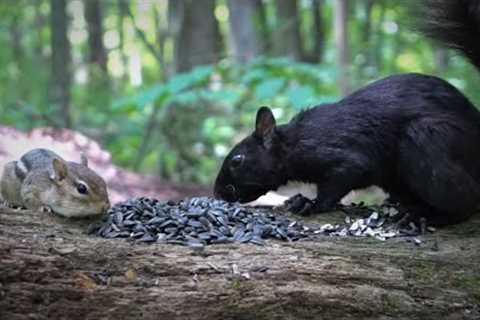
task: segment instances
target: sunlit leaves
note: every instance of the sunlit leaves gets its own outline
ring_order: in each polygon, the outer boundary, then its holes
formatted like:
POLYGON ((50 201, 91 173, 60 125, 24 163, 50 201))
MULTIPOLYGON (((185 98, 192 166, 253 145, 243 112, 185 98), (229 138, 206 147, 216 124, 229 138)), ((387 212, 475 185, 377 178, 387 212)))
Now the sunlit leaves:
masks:
POLYGON ((284 87, 286 80, 281 78, 274 78, 272 79, 266 79, 265 81, 261 81, 255 88, 255 98, 260 101, 268 99, 273 99, 276 95, 280 94, 280 90, 284 87))
MULTIPOLYGON (((178 74, 165 83, 158 83, 137 91, 134 95, 118 99, 113 105, 113 110, 119 115, 128 115, 130 123, 135 118, 140 119, 134 123, 146 122, 150 116, 152 108, 159 108, 164 111, 158 114, 160 129, 164 134, 157 137, 166 143, 152 144, 145 157, 144 166, 160 163, 163 174, 171 178, 193 181, 208 181, 215 172, 218 162, 232 144, 244 136, 252 125, 256 109, 261 105, 269 105, 276 111, 279 122, 285 122, 299 109, 310 107, 319 103, 335 101, 336 90, 334 69, 327 67, 294 62, 287 59, 271 59, 259 58, 246 65, 236 65, 224 60, 218 64, 198 67, 188 73, 178 74)), ((141 139, 129 139, 130 146, 119 151, 123 162, 128 160, 128 152, 134 153, 134 149, 140 145, 141 139)), ((126 133, 123 129, 118 131, 117 140, 111 141, 111 148, 122 149, 116 145, 126 140, 121 137, 126 133)))

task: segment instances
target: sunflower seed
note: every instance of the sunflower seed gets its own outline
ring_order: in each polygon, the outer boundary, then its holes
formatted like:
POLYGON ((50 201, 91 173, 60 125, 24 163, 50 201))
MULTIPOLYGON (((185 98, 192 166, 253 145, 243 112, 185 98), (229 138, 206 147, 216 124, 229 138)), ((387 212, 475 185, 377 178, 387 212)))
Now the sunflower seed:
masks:
MULTIPOLYGON (((192 246, 209 245, 207 244, 238 242, 265 245, 265 239, 272 238, 287 241, 293 241, 327 235, 340 237, 353 236, 363 237, 368 236, 384 241, 389 238, 399 236, 414 236, 418 234, 419 228, 415 225, 403 230, 391 229, 391 216, 398 214, 398 210, 392 206, 370 207, 357 205, 341 207, 347 216, 341 224, 326 224, 318 226, 304 225, 303 221, 290 219, 284 216, 272 214, 268 209, 245 207, 235 203, 231 203, 206 197, 196 197, 175 202, 171 201, 161 202, 155 199, 142 197, 115 204, 108 212, 102 223, 89 228, 89 233, 108 238, 134 238, 138 243, 160 242, 192 246), (354 216, 363 215, 360 218, 354 216)), ((433 228, 427 226, 426 230, 433 232, 433 228)))

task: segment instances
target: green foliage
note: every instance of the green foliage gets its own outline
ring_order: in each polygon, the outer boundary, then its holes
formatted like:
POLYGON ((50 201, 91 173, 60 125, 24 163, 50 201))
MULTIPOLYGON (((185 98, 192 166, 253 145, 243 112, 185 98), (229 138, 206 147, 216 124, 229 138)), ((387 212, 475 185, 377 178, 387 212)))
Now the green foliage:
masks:
MULTIPOLYGON (((338 99, 336 57, 332 26, 334 9, 331 1, 323 1, 322 17, 325 37, 322 64, 315 65, 269 56, 274 35, 277 31, 275 1, 264 1, 266 18, 260 34, 270 36, 264 40, 264 56, 242 65, 235 63, 227 51, 222 53, 225 58, 215 65, 200 66, 185 74, 174 74, 175 53, 172 36, 167 34, 163 47, 159 43, 159 31, 168 30, 167 1, 149 2, 159 15, 158 26, 153 21, 155 16, 135 5, 130 5, 134 18, 142 16, 136 24, 146 35, 152 46, 162 52, 164 61, 159 62, 134 31, 132 19, 120 16, 117 1, 103 1, 105 34, 104 38, 109 54, 108 73, 87 62, 87 34, 82 10, 73 12, 82 1, 70 1, 73 66, 72 103, 72 116, 75 128, 102 142, 112 154, 116 163, 148 173, 159 173, 164 177, 176 180, 209 183, 213 180, 221 160, 232 146, 251 131, 257 107, 264 105, 271 106, 280 123, 285 123, 299 110, 338 99), (131 68, 136 62, 141 81, 133 81, 131 68), (118 43, 121 32, 124 44, 118 43)), ((400 72, 423 72, 442 76, 468 95, 476 104, 480 106, 480 75, 462 58, 452 56, 445 71, 438 67, 434 60, 435 48, 429 42, 411 30, 406 4, 400 1, 374 1, 369 15, 366 1, 351 2, 348 24, 348 37, 350 56, 349 76, 353 88, 358 88, 378 78, 400 72)), ((49 2, 45 0, 0 1, 0 123, 27 130, 37 126, 58 126, 58 110, 51 105, 50 94, 52 78, 50 62, 51 55, 49 17, 49 2)), ((313 18, 310 1, 299 1, 301 28, 305 48, 311 50, 314 45, 311 29, 313 18)), ((222 35, 227 44, 229 27, 226 2, 220 0, 217 4, 222 35)))
MULTIPOLYGON (((278 115, 280 123, 287 121, 297 109, 312 106, 320 101, 327 102, 335 99, 336 89, 331 76, 332 71, 321 66, 301 64, 285 59, 270 59, 260 58, 246 65, 237 65, 224 61, 216 65, 198 67, 188 73, 176 75, 164 83, 158 83, 137 91, 135 95, 119 99, 113 102, 113 109, 126 117, 118 123, 128 122, 132 114, 138 114, 142 120, 138 123, 145 123, 152 115, 154 108, 160 109, 157 120, 159 124, 158 130, 146 153, 147 155, 141 166, 142 170, 151 171, 159 165, 163 176, 184 181, 210 182, 216 172, 219 162, 231 145, 252 128, 256 109, 262 105, 271 106, 278 115)), ((142 144, 142 139, 132 139, 129 131, 119 127, 117 132, 107 142, 114 155, 125 165, 131 165, 135 152, 142 144), (129 141, 129 151, 125 151, 124 141, 129 141)))

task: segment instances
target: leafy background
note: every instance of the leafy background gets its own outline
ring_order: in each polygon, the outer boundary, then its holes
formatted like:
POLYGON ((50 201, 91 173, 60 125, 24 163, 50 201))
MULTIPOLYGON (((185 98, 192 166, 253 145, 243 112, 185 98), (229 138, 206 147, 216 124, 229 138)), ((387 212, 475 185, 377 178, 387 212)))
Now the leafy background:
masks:
MULTIPOLYGON (((132 18, 123 16, 120 24, 119 1, 101 1, 103 34, 108 57, 108 73, 104 72, 85 58, 88 52, 87 28, 82 11, 83 1, 67 1, 72 59, 71 114, 74 128, 100 141, 112 154, 115 162, 138 171, 158 175, 168 180, 211 184, 223 157, 231 147, 252 129, 256 109, 263 105, 271 106, 280 123, 286 122, 300 109, 335 101, 342 96, 338 87, 338 67, 333 25, 335 7, 333 1, 323 0, 321 13, 324 29, 322 60, 318 63, 307 63, 291 57, 276 56, 267 50, 247 62, 239 63, 232 54, 227 1, 215 1, 214 11, 224 45, 216 62, 195 66, 188 72, 175 72, 174 39, 168 35, 162 45, 164 64, 159 63, 145 43, 156 45, 158 29, 168 30, 168 1, 149 1, 157 16, 142 8, 141 1, 129 1, 132 18), (122 61, 125 57, 138 60, 141 81, 132 81, 134 75, 122 61), (121 48, 118 43, 120 32, 124 38, 121 48), (142 40, 135 26, 145 34, 142 40)), ((349 50, 348 77, 351 87, 355 89, 381 77, 400 72, 419 72, 438 75, 446 79, 463 91, 476 103, 480 105, 479 75, 467 62, 454 53, 437 47, 412 30, 410 15, 403 1, 365 1, 350 2, 348 14, 348 46, 349 50), (435 59, 440 49, 448 61, 439 66, 435 59), (368 2, 374 2, 367 17, 365 8, 368 2)), ((40 126, 59 126, 58 109, 52 102, 49 93, 55 77, 51 68, 51 28, 48 21, 54 1, 2 0, 0 6, 0 123, 25 130, 40 126)), ((313 47, 312 37, 308 37, 312 20, 312 1, 296 1, 304 48, 313 47)), ((274 1, 263 1, 267 24, 258 32, 274 33, 278 25, 274 1)))

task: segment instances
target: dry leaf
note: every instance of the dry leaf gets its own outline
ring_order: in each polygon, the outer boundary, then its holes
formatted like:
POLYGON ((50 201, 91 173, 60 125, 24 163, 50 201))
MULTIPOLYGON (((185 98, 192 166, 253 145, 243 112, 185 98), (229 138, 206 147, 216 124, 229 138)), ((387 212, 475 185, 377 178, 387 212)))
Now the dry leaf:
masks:
POLYGON ((84 273, 77 273, 74 280, 75 282, 75 286, 82 289, 86 289, 91 290, 97 288, 97 285, 94 280, 86 274, 84 273))
POLYGON ((132 282, 136 281, 138 277, 136 270, 130 269, 125 272, 125 277, 127 281, 132 282))

